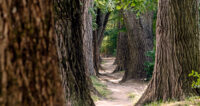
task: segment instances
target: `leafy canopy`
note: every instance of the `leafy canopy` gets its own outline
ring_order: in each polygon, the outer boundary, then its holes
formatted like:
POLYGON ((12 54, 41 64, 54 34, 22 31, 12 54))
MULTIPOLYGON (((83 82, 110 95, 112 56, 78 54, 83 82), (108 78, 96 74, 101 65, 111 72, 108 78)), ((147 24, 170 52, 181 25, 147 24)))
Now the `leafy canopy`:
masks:
POLYGON ((139 14, 143 13, 148 10, 150 10, 155 11, 157 8, 157 1, 159 0, 95 0, 95 6, 99 8, 105 12, 119 10, 131 10, 137 12, 137 14, 139 14))

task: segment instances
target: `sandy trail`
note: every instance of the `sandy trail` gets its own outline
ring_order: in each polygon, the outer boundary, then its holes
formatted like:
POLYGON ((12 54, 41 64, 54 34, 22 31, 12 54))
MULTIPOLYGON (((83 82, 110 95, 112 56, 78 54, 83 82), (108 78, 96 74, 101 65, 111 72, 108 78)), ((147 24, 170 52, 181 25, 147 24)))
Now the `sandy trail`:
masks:
POLYGON ((146 88, 147 87, 147 83, 142 81, 137 81, 131 80, 121 84, 121 83, 118 82, 121 80, 124 73, 122 72, 120 72, 113 74, 112 73, 116 66, 112 64, 114 63, 115 58, 103 58, 102 66, 104 69, 105 70, 100 70, 100 73, 104 75, 100 76, 100 80, 105 84, 106 84, 108 88, 108 89, 113 93, 106 98, 108 99, 103 99, 96 102, 96 106, 133 106, 137 101, 142 94, 146 88), (129 98, 129 95, 132 94, 134 95, 134 98, 129 98))

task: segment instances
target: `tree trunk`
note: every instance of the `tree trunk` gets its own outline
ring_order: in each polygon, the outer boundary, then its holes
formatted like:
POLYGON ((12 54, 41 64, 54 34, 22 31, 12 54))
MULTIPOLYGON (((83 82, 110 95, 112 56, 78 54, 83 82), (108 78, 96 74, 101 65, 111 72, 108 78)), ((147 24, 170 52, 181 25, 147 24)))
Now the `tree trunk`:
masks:
MULTIPOLYGON (((119 32, 117 39, 117 53, 116 58, 115 62, 116 60, 116 65, 117 65, 114 71, 112 72, 114 73, 125 70, 127 70, 127 61, 129 57, 129 53, 128 44, 127 40, 128 42, 128 37, 126 33, 127 32, 119 32)), ((119 29, 123 29, 121 28, 124 27, 124 26, 120 21, 119 24, 119 29)))
POLYGON ((84 14, 84 20, 85 24, 84 25, 86 33, 85 34, 83 40, 84 47, 83 49, 85 54, 84 55, 85 59, 86 59, 85 63, 86 67, 86 72, 87 78, 86 76, 87 80, 86 78, 88 84, 88 88, 93 95, 98 95, 96 96, 102 97, 102 96, 96 89, 93 85, 92 80, 91 81, 90 76, 95 75, 96 75, 96 73, 94 69, 93 54, 93 37, 92 20, 92 15, 88 9, 93 7, 93 2, 95 1, 91 0, 88 0, 88 1, 85 7, 84 14))
POLYGON ((109 12, 105 14, 103 12, 102 13, 100 9, 97 9, 97 13, 96 20, 97 28, 94 32, 93 30, 93 43, 94 55, 93 59, 94 63, 94 67, 97 75, 99 74, 100 62, 101 64, 100 59, 100 48, 103 40, 104 34, 105 29, 110 15, 110 12, 109 12))
POLYGON ((174 0, 159 0, 159 8, 157 18, 157 29, 156 36, 157 40, 156 45, 156 58, 154 70, 153 77, 149 84, 147 89, 143 95, 138 102, 137 105, 142 105, 145 103, 161 100, 166 101, 172 99, 181 100, 187 97, 197 95, 199 94, 197 90, 190 87, 194 78, 187 76, 193 70, 200 72, 199 67, 200 63, 199 56, 199 41, 198 18, 198 0, 184 0, 180 1, 174 0))
POLYGON ((99 72, 99 63, 100 65, 99 60, 99 50, 98 45, 97 32, 95 31, 93 31, 93 57, 94 67, 97 77, 100 73, 99 72))
POLYGON ((127 65, 128 70, 124 72, 126 73, 125 74, 122 80, 122 82, 126 81, 130 79, 142 79, 146 78, 146 73, 144 69, 144 62, 149 60, 150 59, 146 56, 145 55, 146 52, 152 50, 153 48, 153 30, 152 26, 153 18, 153 14, 152 12, 148 12, 144 14, 143 14, 138 18, 137 18, 135 13, 133 12, 128 11, 124 12, 124 17, 125 25, 127 30, 128 38, 129 57, 127 60, 128 67, 127 65))
POLYGON ((55 0, 56 21, 57 41, 57 50, 59 58, 60 67, 61 76, 62 74, 63 85, 65 89, 66 93, 66 98, 67 106, 94 106, 94 104, 90 96, 89 86, 87 81, 88 77, 86 74, 87 70, 85 62, 84 52, 83 48, 84 48, 83 40, 84 36, 88 36, 88 35, 85 31, 85 22, 84 13, 87 8, 86 4, 90 1, 80 0, 55 0))
POLYGON ((39 0, 38 1, 32 0, 24 1, 18 0, 2 0, 0 4, 0 106, 26 106, 30 105, 35 106, 64 106, 64 98, 63 91, 59 74, 59 69, 57 60, 57 56, 55 48, 53 29, 53 21, 52 0, 45 0, 47 1, 39 0))
POLYGON ((85 9, 84 18, 86 34, 83 39, 84 49, 84 53, 86 54, 84 54, 86 58, 86 69, 89 75, 95 75, 94 65, 93 58, 93 36, 92 21, 92 14, 88 11, 90 10, 88 9, 93 7, 93 0, 89 0, 86 5, 85 7, 86 7, 85 9))

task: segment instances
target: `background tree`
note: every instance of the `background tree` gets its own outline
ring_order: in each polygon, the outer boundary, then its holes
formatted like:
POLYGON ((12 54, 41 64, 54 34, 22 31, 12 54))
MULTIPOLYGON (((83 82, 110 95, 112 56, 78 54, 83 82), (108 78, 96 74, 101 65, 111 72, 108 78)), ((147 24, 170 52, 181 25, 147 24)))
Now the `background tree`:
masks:
POLYGON ((99 74, 100 62, 100 48, 103 40, 104 34, 105 29, 109 18, 110 12, 104 13, 102 11, 99 7, 97 10, 96 20, 97 28, 98 29, 94 30, 93 35, 93 41, 94 53, 93 57, 94 55, 94 67, 96 71, 97 76, 99 74))
POLYGON ((199 72, 199 62, 200 64, 199 55, 199 30, 198 23, 199 19, 198 14, 198 0, 184 0, 180 1, 174 0, 159 0, 159 6, 157 18, 156 45, 156 58, 154 70, 153 77, 148 86, 145 92, 136 105, 141 105, 145 103, 161 100, 166 101, 170 99, 182 100, 183 99, 190 96, 199 95, 199 89, 192 89, 191 86, 193 78, 188 76, 192 70, 199 72))
MULTIPOLYGON (((122 80, 122 82, 123 82, 130 79, 141 79, 146 78, 146 72, 144 69, 144 63, 151 60, 151 58, 150 58, 145 55, 148 51, 153 50, 153 13, 156 9, 156 0, 149 1, 143 0, 137 0, 127 1, 119 0, 115 0, 116 8, 117 10, 121 10, 123 14, 124 23, 125 25, 128 37, 127 41, 128 46, 127 48, 129 53, 125 53, 130 55, 129 56, 127 55, 128 59, 125 59, 125 62, 121 62, 121 63, 125 63, 127 64, 125 74, 122 80)), ((120 69, 118 64, 117 69, 120 69)))
POLYGON ((127 36, 125 27, 123 21, 122 23, 123 19, 122 21, 118 23, 118 25, 119 29, 123 30, 119 32, 117 38, 117 51, 116 58, 115 62, 117 66, 116 67, 113 73, 117 72, 125 70, 124 71, 128 70, 127 69, 127 63, 129 58, 129 54, 128 41, 128 36, 127 36))
POLYGON ((63 90, 61 85, 61 81, 59 75, 59 69, 57 61, 57 55, 55 50, 53 28, 53 21, 52 0, 36 0, 21 1, 15 0, 2 0, 0 3, 0 105, 3 106, 28 106, 26 105, 40 106, 44 105, 49 106, 64 106, 64 99, 63 90))
POLYGON ((84 47, 84 36, 89 36, 89 34, 85 31, 87 24, 86 26, 85 11, 87 14, 88 5, 87 5, 90 0, 89 1, 81 0, 55 0, 56 22, 55 20, 56 25, 57 39, 57 50, 59 58, 60 67, 60 71, 62 75, 63 85, 65 89, 66 93, 65 92, 66 96, 67 105, 70 106, 94 106, 93 100, 92 100, 90 96, 89 85, 88 79, 86 74, 87 70, 85 60, 84 54, 85 54, 83 49, 84 47))
POLYGON ((151 60, 144 54, 148 51, 153 50, 153 12, 147 12, 140 15, 141 16, 137 18, 137 16, 135 12, 128 11, 124 11, 124 20, 127 31, 128 37, 128 41, 129 57, 128 62, 127 71, 125 71, 125 74, 122 80, 123 81, 125 81, 131 79, 141 79, 146 78, 146 72, 144 69, 144 65, 145 61, 151 60))
POLYGON ((100 48, 104 37, 104 33, 106 28, 106 26, 108 22, 109 17, 111 12, 114 8, 114 2, 111 0, 94 0, 95 2, 95 6, 94 10, 95 14, 93 18, 94 22, 93 20, 95 27, 93 33, 93 41, 94 53, 93 51, 94 55, 93 54, 94 61, 93 59, 94 63, 94 67, 96 71, 97 76, 99 73, 99 68, 101 68, 100 65, 101 61, 100 54, 100 48))
POLYGON ((121 30, 118 26, 118 25, 119 22, 118 22, 120 19, 118 14, 120 13, 117 11, 113 11, 110 15, 110 17, 109 17, 107 25, 104 33, 104 37, 102 42, 100 50, 101 50, 101 56, 107 57, 110 56, 116 56, 117 41, 117 37, 119 32, 122 32, 123 29, 121 27, 121 30))

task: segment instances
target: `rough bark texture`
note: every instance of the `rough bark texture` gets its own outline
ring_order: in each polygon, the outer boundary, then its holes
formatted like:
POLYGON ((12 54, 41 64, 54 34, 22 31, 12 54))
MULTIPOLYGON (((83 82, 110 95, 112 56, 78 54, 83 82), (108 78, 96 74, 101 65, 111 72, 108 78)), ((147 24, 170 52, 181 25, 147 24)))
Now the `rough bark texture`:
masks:
POLYGON ((86 5, 85 8, 86 6, 84 14, 85 25, 84 23, 85 27, 86 35, 85 34, 83 42, 84 44, 84 51, 86 59, 86 68, 89 75, 95 75, 94 65, 93 58, 93 36, 92 21, 92 15, 89 10, 89 9, 93 7, 93 0, 89 0, 86 5))
MULTIPOLYGON (((115 61, 117 66, 115 70, 114 69, 113 73, 121 71, 125 70, 123 71, 127 70, 127 63, 129 56, 128 41, 128 37, 126 33, 127 32, 119 32, 118 36, 117 37, 117 52, 116 59, 115 61)), ((119 29, 120 29, 125 26, 121 23, 119 23, 119 29)))
POLYGON ((199 57, 199 41, 198 18, 198 0, 180 0, 182 1, 174 0, 159 0, 159 8, 157 18, 157 29, 156 36, 157 40, 156 45, 156 60, 154 70, 153 77, 149 84, 147 89, 136 105, 142 105, 146 103, 154 101, 161 100, 165 101, 171 99, 181 100, 186 97, 191 96, 198 95, 197 89, 192 89, 191 86, 193 79, 192 77, 188 77, 188 74, 193 70, 200 72, 199 65, 200 62, 199 57))
POLYGON ((63 85, 65 89, 66 98, 67 106, 94 106, 94 104, 90 96, 89 86, 88 84, 86 72, 87 71, 85 61, 84 52, 83 47, 84 49, 83 39, 87 34, 87 32, 85 32, 85 19, 84 15, 88 1, 82 0, 55 0, 56 20, 57 42, 57 49, 59 57, 60 68, 61 76, 62 74, 63 85))
POLYGON ((150 59, 146 56, 145 55, 146 52, 152 50, 153 48, 153 30, 152 26, 153 18, 153 14, 152 12, 148 12, 144 14, 143 14, 138 18, 134 12, 127 11, 125 12, 124 13, 124 17, 125 25, 127 30, 128 38, 129 57, 129 59, 127 59, 128 69, 125 73, 124 78, 123 76, 122 82, 131 79, 142 79, 146 78, 146 73, 144 69, 144 62, 149 60, 150 59))
POLYGON ((35 106, 64 106, 64 98, 63 91, 59 74, 59 70, 55 45, 54 40, 53 27, 52 0, 36 0, 1 0, 0 3, 0 106, 29 106, 27 105, 35 106))
POLYGON ((93 37, 92 20, 92 14, 91 14, 89 9, 93 7, 94 1, 92 0, 88 0, 88 1, 85 7, 84 14, 84 28, 86 32, 83 39, 84 49, 83 47, 84 52, 84 56, 86 60, 85 62, 86 68, 86 72, 87 78, 86 76, 87 80, 86 78, 89 87, 88 88, 93 95, 98 95, 96 96, 102 97, 102 96, 96 89, 93 85, 91 80, 90 77, 92 75, 96 75, 96 73, 94 69, 93 54, 93 37))
POLYGON ((100 62, 100 48, 103 40, 104 34, 105 29, 110 15, 110 12, 106 13, 104 13, 99 9, 97 9, 97 13, 96 20, 97 28, 94 32, 93 30, 93 43, 94 55, 93 59, 94 63, 94 67, 97 75, 99 74, 100 62))

